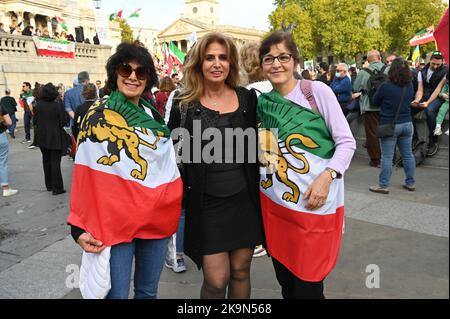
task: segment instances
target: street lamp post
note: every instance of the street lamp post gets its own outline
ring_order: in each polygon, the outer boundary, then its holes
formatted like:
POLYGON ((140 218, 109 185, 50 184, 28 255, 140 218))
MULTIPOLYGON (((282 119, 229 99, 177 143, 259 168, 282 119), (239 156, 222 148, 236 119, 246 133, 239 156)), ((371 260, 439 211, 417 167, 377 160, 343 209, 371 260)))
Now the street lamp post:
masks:
POLYGON ((101 7, 101 2, 103 1, 99 0, 93 0, 94 6, 96 9, 100 9, 101 7))

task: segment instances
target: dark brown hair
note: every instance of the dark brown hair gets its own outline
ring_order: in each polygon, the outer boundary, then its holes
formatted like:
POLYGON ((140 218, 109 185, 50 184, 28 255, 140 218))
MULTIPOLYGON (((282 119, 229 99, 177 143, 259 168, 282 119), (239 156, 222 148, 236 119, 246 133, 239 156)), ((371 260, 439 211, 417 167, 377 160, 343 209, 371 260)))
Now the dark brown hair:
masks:
POLYGON ((89 84, 84 85, 82 92, 82 96, 87 100, 95 100, 97 96, 97 90, 96 86, 92 83, 87 83, 89 84))
POLYGON ((413 75, 408 65, 407 61, 402 58, 396 58, 392 63, 389 70, 388 75, 390 81, 395 84, 399 86, 404 87, 408 85, 412 80, 413 79, 413 75))
POLYGON ((116 49, 116 53, 109 58, 107 62, 106 69, 108 78, 105 85, 112 91, 117 90, 117 83, 118 75, 117 71, 120 64, 134 62, 144 67, 148 76, 145 91, 146 92, 150 91, 153 87, 158 85, 158 79, 154 63, 151 55, 145 46, 140 41, 136 41, 133 43, 122 42, 116 49))
POLYGON ((283 43, 290 52, 293 58, 296 65, 300 63, 300 56, 298 48, 293 38, 291 33, 283 31, 275 31, 263 40, 260 47, 259 52, 259 58, 262 62, 263 57, 270 52, 272 46, 277 45, 283 43))

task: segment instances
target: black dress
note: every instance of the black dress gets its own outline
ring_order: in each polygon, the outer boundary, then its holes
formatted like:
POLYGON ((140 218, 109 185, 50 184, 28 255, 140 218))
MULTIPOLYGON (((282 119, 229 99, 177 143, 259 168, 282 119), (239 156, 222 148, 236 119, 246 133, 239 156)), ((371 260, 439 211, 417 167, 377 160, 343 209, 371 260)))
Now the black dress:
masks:
MULTIPOLYGON (((259 168, 256 162, 247 160, 252 156, 257 158, 257 145, 250 145, 246 138, 244 161, 240 164, 208 164, 203 161, 198 162, 193 159, 210 141, 199 139, 194 123, 201 123, 201 135, 209 128, 223 128, 228 127, 254 130, 256 135, 256 108, 257 98, 255 92, 239 87, 236 90, 240 106, 236 112, 221 116, 218 112, 204 107, 198 101, 189 104, 184 128, 190 133, 191 162, 183 164, 184 204, 186 210, 184 246, 185 253, 201 268, 202 264, 202 256, 244 248, 252 248, 256 245, 264 243, 262 219, 260 208, 259 189, 259 168), (197 146, 201 142, 201 149, 197 146)), ((171 130, 180 127, 181 117, 180 108, 175 105, 172 109, 168 125, 171 130)))
POLYGON ((225 128, 232 128, 231 117, 237 112, 220 115, 216 127, 221 132, 222 142, 222 158, 216 163, 206 164, 206 178, 202 217, 204 246, 202 254, 207 255, 244 248, 252 248, 261 243, 261 235, 260 222, 258 216, 259 213, 251 199, 245 175, 244 163, 236 163, 236 155, 233 146, 233 141, 225 141, 225 128))

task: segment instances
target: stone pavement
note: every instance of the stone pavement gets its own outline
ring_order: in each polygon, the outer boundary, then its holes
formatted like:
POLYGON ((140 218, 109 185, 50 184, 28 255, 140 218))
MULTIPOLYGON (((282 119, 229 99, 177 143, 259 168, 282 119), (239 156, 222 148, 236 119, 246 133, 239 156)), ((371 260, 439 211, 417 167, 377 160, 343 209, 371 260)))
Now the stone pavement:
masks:
MULTIPOLYGON (((325 283, 325 294, 329 299, 378 298, 449 298, 449 169, 417 168, 417 192, 411 193, 401 189, 403 172, 398 169, 394 170, 390 195, 381 195, 370 193, 367 188, 377 182, 378 170, 368 166, 365 158, 358 157, 354 159, 346 178, 346 211, 345 232, 338 264, 325 283), (379 288, 370 289, 366 287, 367 278, 373 273, 373 264, 380 273, 379 288)), ((78 289, 73 289, 73 280, 82 252, 69 235, 69 228, 66 224, 73 162, 63 158, 62 163, 64 181, 68 194, 53 196, 45 190, 39 149, 30 150, 20 143, 22 135, 19 131, 18 137, 11 141, 9 162, 11 186, 20 189, 19 195, 8 198, 0 197, 0 298, 54 299, 59 298, 76 299, 81 297, 78 289)), ((198 299, 203 274, 186 258, 188 271, 182 274, 176 274, 166 268, 162 275, 159 288, 159 299, 198 299)), ((252 261, 252 299, 280 299, 280 291, 269 257, 259 257, 252 261)))

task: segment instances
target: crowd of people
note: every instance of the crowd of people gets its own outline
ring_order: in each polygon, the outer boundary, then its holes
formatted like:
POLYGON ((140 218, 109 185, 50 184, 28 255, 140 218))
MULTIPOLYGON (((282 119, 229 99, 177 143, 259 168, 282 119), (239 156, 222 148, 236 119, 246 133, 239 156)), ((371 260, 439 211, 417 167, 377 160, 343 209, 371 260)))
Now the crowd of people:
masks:
MULTIPOLYGON (((109 289, 94 289, 88 282, 82 290, 86 295, 101 298, 128 298, 133 258, 136 266, 134 277, 135 298, 156 298, 159 280, 164 264, 176 272, 187 271, 183 256, 188 255, 204 273, 200 296, 205 299, 250 298, 251 287, 250 274, 252 257, 270 255, 284 299, 324 298, 324 280, 336 264, 342 235, 344 215, 344 176, 357 148, 349 123, 361 114, 364 123, 369 164, 381 168, 378 185, 369 187, 372 192, 388 194, 396 144, 399 148, 405 172, 404 189, 414 192, 416 161, 412 150, 419 139, 414 123, 414 114, 425 113, 428 129, 428 156, 434 156, 438 150, 437 138, 446 129, 442 127, 448 107, 448 69, 440 52, 434 52, 428 64, 415 65, 393 54, 386 56, 385 63, 377 50, 369 51, 361 69, 342 63, 331 65, 320 63, 317 72, 299 71, 300 55, 291 34, 278 30, 259 43, 248 43, 239 51, 231 38, 219 33, 210 33, 201 38, 187 54, 182 74, 160 75, 150 53, 140 42, 121 44, 107 62, 107 80, 90 83, 89 72, 81 71, 68 91, 63 85, 23 83, 19 102, 24 111, 25 144, 30 148, 39 147, 42 153, 45 188, 56 196, 65 192, 61 171, 61 157, 69 153, 75 161, 71 194, 71 209, 68 221, 74 240, 90 255, 88 271, 102 258, 110 260, 109 289), (260 139, 246 140, 243 161, 226 157, 238 147, 225 141, 229 129, 253 132, 260 139), (219 160, 210 161, 188 153, 211 154, 210 141, 220 145, 219 160), (197 144, 194 137, 198 129, 202 137, 212 129, 221 133, 197 144), (169 132, 181 129, 187 133, 175 136, 169 132), (382 131, 388 125, 392 131, 382 131)), ((8 88, 1 102, 0 145, 0 177, 4 196, 13 196, 18 191, 9 187, 7 166, 8 134, 15 139, 17 104, 8 88)))
MULTIPOLYGON (((44 38, 50 38, 56 40, 76 42, 74 35, 64 30, 60 32, 56 31, 50 32, 48 28, 34 28, 33 26, 29 25, 22 29, 21 24, 14 26, 9 26, 9 32, 6 30, 3 23, 0 23, 0 33, 15 35, 32 36, 44 38)), ((92 41, 88 38, 82 39, 79 41, 89 44, 93 44, 97 45, 100 44, 98 34, 93 37, 92 41)))

